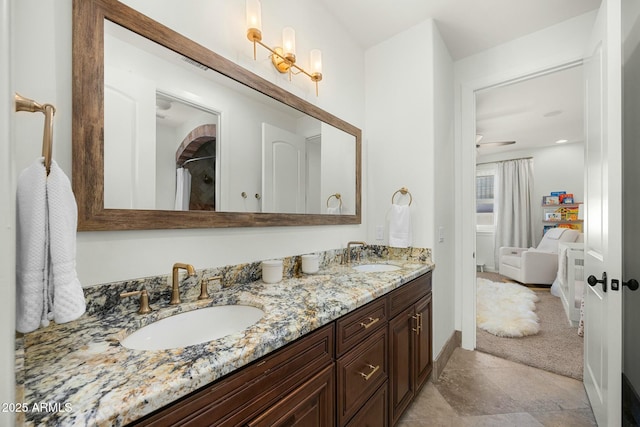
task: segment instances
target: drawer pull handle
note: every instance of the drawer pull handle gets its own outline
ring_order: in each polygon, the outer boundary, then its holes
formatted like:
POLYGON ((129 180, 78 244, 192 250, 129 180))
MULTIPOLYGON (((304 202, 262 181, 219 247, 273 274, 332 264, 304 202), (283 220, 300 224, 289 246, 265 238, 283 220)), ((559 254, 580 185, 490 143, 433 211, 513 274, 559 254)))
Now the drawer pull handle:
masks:
POLYGON ((416 327, 411 329, 413 330, 412 331, 416 332, 416 334, 420 334, 421 325, 420 322, 420 315, 418 314, 414 315, 412 315, 411 318, 416 321, 416 327))
POLYGON ((375 318, 368 317, 369 323, 367 323, 361 322, 360 325, 366 329, 367 329, 376 323, 381 319, 378 317, 374 319, 375 318))
POLYGON ((367 366, 371 369, 372 369, 370 373, 369 374, 365 374, 361 372, 358 373, 363 377, 365 381, 367 381, 379 370, 380 366, 381 365, 375 366, 368 364, 367 366))

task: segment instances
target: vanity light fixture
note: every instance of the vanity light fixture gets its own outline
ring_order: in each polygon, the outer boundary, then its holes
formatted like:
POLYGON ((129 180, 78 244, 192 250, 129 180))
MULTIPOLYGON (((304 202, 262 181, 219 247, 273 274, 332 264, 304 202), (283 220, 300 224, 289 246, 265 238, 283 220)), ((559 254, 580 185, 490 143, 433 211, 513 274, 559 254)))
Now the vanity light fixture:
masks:
POLYGON ((310 51, 310 71, 308 72, 296 64, 295 31, 292 27, 285 27, 282 34, 283 46, 272 48, 262 42, 261 7, 260 0, 246 0, 246 14, 247 36, 248 40, 254 43, 254 61, 256 58, 256 43, 267 49, 271 54, 271 59, 273 64, 280 73, 289 73, 289 80, 291 80, 291 74, 298 74, 302 73, 306 75, 315 83, 316 89, 316 96, 318 96, 318 82, 322 80, 322 59, 320 50, 314 49, 310 51))

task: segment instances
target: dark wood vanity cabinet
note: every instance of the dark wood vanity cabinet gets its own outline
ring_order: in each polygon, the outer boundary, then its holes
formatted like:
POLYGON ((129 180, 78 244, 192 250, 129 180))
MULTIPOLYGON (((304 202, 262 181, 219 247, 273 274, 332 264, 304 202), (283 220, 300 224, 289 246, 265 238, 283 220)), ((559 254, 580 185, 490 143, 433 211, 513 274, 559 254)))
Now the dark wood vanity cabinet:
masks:
POLYGON ((185 426, 295 426, 386 427, 395 424, 431 373, 432 365, 431 336, 432 332, 431 271, 387 294, 228 376, 134 423, 135 425, 154 426, 180 425, 185 426))
POLYGON ((418 278, 391 294, 390 299, 392 317, 389 323, 389 389, 390 425, 395 425, 429 376, 432 370, 432 310, 431 287, 431 273, 418 278))
POLYGON ((138 421, 135 425, 164 427, 170 425, 193 426, 229 426, 248 425, 252 422, 259 426, 263 416, 269 418, 271 408, 281 405, 291 411, 291 415, 300 419, 295 404, 315 406, 317 411, 323 410, 327 412, 320 420, 333 420, 335 416, 334 403, 334 324, 332 323, 304 337, 234 373, 138 421), (304 399, 302 393, 308 393, 308 399, 304 399), (326 385, 317 386, 325 380, 326 385))

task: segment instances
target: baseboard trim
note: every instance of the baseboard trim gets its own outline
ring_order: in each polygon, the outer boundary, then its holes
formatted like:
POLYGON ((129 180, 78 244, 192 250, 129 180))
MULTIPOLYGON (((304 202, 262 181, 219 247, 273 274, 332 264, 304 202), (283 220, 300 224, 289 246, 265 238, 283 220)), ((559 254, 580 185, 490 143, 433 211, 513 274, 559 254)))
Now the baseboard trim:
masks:
POLYGON ((432 379, 437 380, 444 369, 455 349, 461 346, 462 337, 461 336, 461 331, 455 330, 443 347, 438 356, 434 359, 433 366, 432 379))

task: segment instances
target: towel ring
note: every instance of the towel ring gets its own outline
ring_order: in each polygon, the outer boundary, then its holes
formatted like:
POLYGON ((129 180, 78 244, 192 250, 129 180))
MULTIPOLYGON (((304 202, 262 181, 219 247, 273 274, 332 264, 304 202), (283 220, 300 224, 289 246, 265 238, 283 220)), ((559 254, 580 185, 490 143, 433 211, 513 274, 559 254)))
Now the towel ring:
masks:
POLYGON ((340 193, 337 193, 330 195, 327 200, 327 209, 329 206, 330 199, 335 197, 338 200, 339 204, 339 208, 343 207, 342 206, 342 202, 341 195, 340 193))
POLYGON ((408 205, 410 206, 412 203, 412 196, 408 189, 405 187, 400 188, 400 189, 393 193, 391 201, 392 201, 392 205, 394 203, 394 199, 397 194, 399 193, 402 195, 406 195, 408 194, 410 198, 409 201, 408 205))

